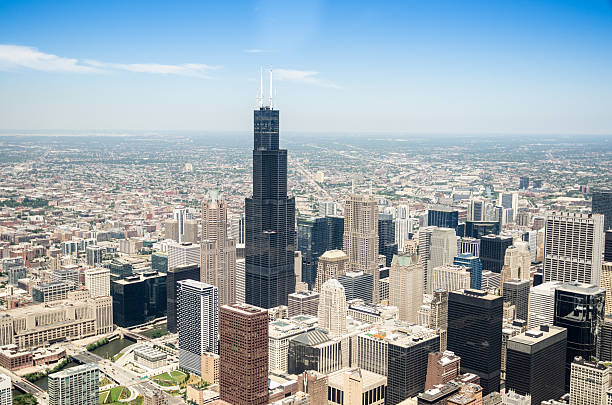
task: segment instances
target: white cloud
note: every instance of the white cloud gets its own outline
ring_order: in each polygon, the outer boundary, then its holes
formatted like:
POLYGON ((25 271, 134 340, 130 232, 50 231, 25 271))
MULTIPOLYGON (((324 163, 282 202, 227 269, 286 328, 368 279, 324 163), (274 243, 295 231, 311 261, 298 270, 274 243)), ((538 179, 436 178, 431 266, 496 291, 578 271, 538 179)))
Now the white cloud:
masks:
POLYGON ((307 71, 288 69, 274 69, 273 71, 275 80, 284 81, 288 81, 297 82, 315 85, 325 87, 338 89, 341 87, 330 81, 323 80, 318 77, 319 72, 313 71, 307 71))
POLYGON ((4 45, 0 44, 0 70, 9 70, 22 68, 45 71, 70 72, 94 72, 98 71, 95 67, 82 65, 77 59, 60 57, 52 54, 48 54, 38 51, 36 48, 16 45, 4 45))
POLYGON ((205 78, 210 71, 218 69, 220 67, 201 64, 191 64, 171 65, 152 63, 130 64, 101 62, 94 60, 80 60, 73 58, 67 58, 45 53, 33 47, 0 44, 0 70, 29 69, 43 71, 96 73, 115 71, 124 71, 140 73, 189 76, 205 78))
POLYGON ((244 52, 247 53, 264 53, 268 52, 268 51, 260 49, 245 49, 244 52))

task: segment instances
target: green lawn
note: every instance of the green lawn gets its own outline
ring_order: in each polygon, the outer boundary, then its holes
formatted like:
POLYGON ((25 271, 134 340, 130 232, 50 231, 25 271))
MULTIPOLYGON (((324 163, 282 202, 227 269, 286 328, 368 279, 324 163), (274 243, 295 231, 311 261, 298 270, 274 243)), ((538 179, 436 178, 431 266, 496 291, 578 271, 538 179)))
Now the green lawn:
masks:
POLYGON ((130 395, 130 390, 127 388, 122 386, 118 386, 100 393, 99 403, 102 404, 108 405, 112 404, 117 403, 119 399, 127 399, 130 395))
POLYGON ((175 385, 179 385, 184 382, 188 375, 180 371, 176 370, 169 373, 166 372, 151 378, 159 384, 159 385, 167 387, 175 385))
POLYGON ((141 334, 147 337, 155 339, 165 335, 168 334, 167 325, 163 324, 165 325, 159 325, 147 330, 143 332, 141 332, 141 334))

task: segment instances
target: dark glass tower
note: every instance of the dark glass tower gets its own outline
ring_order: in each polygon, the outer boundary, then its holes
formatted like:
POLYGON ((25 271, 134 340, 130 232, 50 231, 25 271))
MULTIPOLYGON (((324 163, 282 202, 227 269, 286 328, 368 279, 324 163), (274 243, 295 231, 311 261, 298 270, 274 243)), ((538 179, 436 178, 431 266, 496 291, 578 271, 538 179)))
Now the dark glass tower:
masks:
POLYGON ((442 208, 433 209, 428 209, 428 226, 435 226, 445 228, 451 228, 457 231, 458 225, 458 211, 442 208))
POLYGON ((318 260, 321 255, 326 251, 331 250, 342 250, 343 229, 344 219, 341 217, 317 217, 315 218, 298 218, 297 225, 297 242, 298 250, 302 252, 302 281, 308 283, 310 290, 314 289, 316 279, 318 260))
POLYGON ((448 349, 461 357, 461 372, 466 373, 473 373, 479 376, 484 395, 499 390, 500 384, 501 355, 503 305, 503 298, 493 295, 481 290, 459 290, 449 293, 447 344, 448 349))
POLYGON ((605 289, 594 285, 573 282, 564 284, 555 290, 555 300, 554 325, 567 329, 567 347, 565 381, 565 389, 569 391, 571 364, 576 356, 580 356, 585 359, 599 358, 599 348, 602 326, 604 322, 605 289))
POLYGON ((245 298, 247 303, 263 308, 270 308, 287 304, 287 295, 295 291, 294 254, 296 242, 295 223, 295 200, 287 197, 287 150, 279 148, 279 111, 268 107, 262 107, 254 111, 253 187, 253 196, 245 200, 245 298))
POLYGON ((612 190, 598 190, 593 192, 592 197, 592 213, 603 214, 604 216, 604 231, 607 230, 612 229, 612 190))
POLYGON ((489 235, 481 237, 480 246, 480 259, 482 263, 483 270, 489 270, 500 274, 504 263, 506 249, 512 245, 513 241, 512 237, 489 235))
POLYGON ((394 255, 398 254, 398 246, 395 242, 395 225, 391 214, 379 214, 378 223, 379 247, 379 254, 385 255, 385 267, 390 267, 394 255))
MULTIPOLYGON (((167 295, 167 330, 172 333, 177 333, 177 302, 178 304, 177 294, 178 282, 180 281, 189 279, 199 281, 200 279, 200 266, 191 264, 189 265, 179 266, 169 270, 167 273, 166 283, 167 283, 166 289, 167 295)), ((166 258, 166 266, 167 264, 167 256, 166 258)))

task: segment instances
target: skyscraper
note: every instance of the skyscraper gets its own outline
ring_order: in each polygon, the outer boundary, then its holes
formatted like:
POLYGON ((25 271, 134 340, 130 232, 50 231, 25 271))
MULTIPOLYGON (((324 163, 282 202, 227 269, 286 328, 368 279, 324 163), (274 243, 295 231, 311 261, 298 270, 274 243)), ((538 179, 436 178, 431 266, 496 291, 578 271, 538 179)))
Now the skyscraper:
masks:
POLYGON ((554 325, 568 329, 566 364, 566 375, 565 380, 566 390, 570 389, 570 380, 571 364, 577 356, 587 359, 599 358, 599 340, 604 319, 605 291, 604 289, 594 285, 573 282, 564 284, 555 290, 555 308, 554 325))
POLYGON ((480 199, 473 199, 469 201, 467 219, 469 221, 477 222, 486 220, 486 214, 485 216, 486 209, 486 205, 484 201, 480 199))
POLYGON ((182 280, 177 283, 178 313, 178 326, 179 366, 202 377, 202 357, 206 352, 218 354, 219 308, 218 289, 214 286, 194 280, 182 280))
POLYGON ((580 357, 571 362, 571 378, 569 390, 570 394, 570 404, 574 404, 605 405, 609 403, 607 392, 610 386, 610 377, 612 373, 612 369, 603 363, 591 361, 580 357))
POLYGON ((296 243, 295 220, 295 200, 287 196, 287 149, 279 149, 279 111, 270 106, 266 107, 261 106, 254 113, 253 185, 253 196, 245 200, 245 265, 245 299, 247 303, 264 308, 270 308, 287 304, 287 295, 295 291, 294 254, 296 243))
POLYGON ((323 284, 319 298, 318 313, 319 327, 326 329, 330 332, 330 337, 338 337, 344 335, 347 331, 347 307, 345 291, 344 287, 335 279, 330 279, 323 284))
POLYGON ((344 287, 347 301, 355 299, 360 299, 367 303, 372 303, 373 280, 373 276, 369 274, 360 271, 358 272, 351 272, 338 276, 338 280, 344 287))
POLYGON ((385 266, 389 268, 394 254, 398 254, 398 246, 395 242, 395 224, 393 220, 393 216, 390 214, 379 214, 378 223, 379 249, 379 254, 385 255, 385 266))
POLYGON ((0 374, 0 405, 12 405, 12 386, 11 379, 8 375, 0 374))
POLYGON ((530 254, 527 242, 520 241, 515 243, 511 246, 507 247, 504 257, 504 266, 508 268, 508 274, 510 279, 530 280, 531 254, 530 254))
POLYGON ((196 264, 192 264, 188 265, 184 265, 172 268, 168 271, 166 279, 167 312, 167 330, 172 333, 177 333, 177 313, 178 315, 177 307, 178 299, 177 301, 178 282, 184 280, 199 280, 200 276, 200 267, 196 264))
MULTIPOLYGON (((430 241, 429 254, 429 259, 426 270, 428 272, 427 279, 429 280, 433 272, 433 269, 442 266, 451 265, 455 256, 457 255, 457 237, 455 231, 449 228, 435 228, 432 233, 430 241)), ((426 290, 427 293, 431 293, 433 289, 433 283, 427 283, 426 290)))
POLYGON ((342 236, 344 229, 344 219, 341 217, 317 217, 315 218, 298 218, 297 227, 298 227, 297 240, 298 250, 302 252, 302 279, 297 281, 307 282, 310 289, 314 288, 316 279, 318 260, 323 253, 329 250, 342 250, 342 236))
POLYGON ((49 405, 71 405, 75 404, 84 405, 97 405, 99 402, 99 366, 95 363, 89 363, 63 370, 49 375, 48 380, 49 405))
POLYGON ((431 285, 433 290, 443 289, 447 291, 454 291, 458 290, 469 289, 471 283, 470 274, 467 268, 465 267, 453 265, 448 265, 444 266, 439 266, 434 268, 431 274, 431 285))
POLYGON ((236 247, 235 240, 228 236, 227 208, 224 199, 220 198, 216 192, 211 192, 202 204, 201 272, 200 281, 218 287, 219 305, 231 304, 236 302, 236 247))
POLYGON ((480 384, 483 389, 483 395, 499 390, 500 381, 503 303, 502 297, 496 296, 483 291, 466 289, 449 293, 448 306, 448 337, 447 343, 448 349, 461 357, 461 371, 473 373, 480 377, 480 384))
POLYGON ((411 229, 410 224, 410 212, 409 205, 405 204, 401 204, 396 207, 395 224, 395 236, 394 241, 398 246, 398 251, 403 252, 406 243, 409 239, 411 229))
POLYGON ((428 210, 428 226, 436 226, 442 228, 451 228, 456 230, 458 226, 458 211, 452 209, 447 207, 437 207, 428 210))
POLYGON ((346 274, 349 270, 349 260, 347 255, 341 250, 329 250, 319 257, 317 275, 314 290, 320 292, 320 291, 323 284, 330 279, 338 279, 340 275, 346 274))
POLYGON ((529 310, 529 303, 530 281, 527 280, 512 279, 503 283, 503 294, 504 302, 509 302, 516 307, 516 318, 527 322, 529 310))
POLYGON ((200 254, 201 248, 199 244, 185 243, 169 243, 167 248, 168 252, 168 270, 178 266, 194 264, 199 266, 201 261, 200 254))
POLYGON ((554 321, 555 305, 555 291, 562 283, 557 281, 544 283, 530 288, 528 323, 530 329, 537 329, 542 325, 553 325, 554 321))
POLYGON ((235 304, 221 307, 219 315, 220 335, 220 398, 232 404, 239 405, 263 405, 268 403, 268 312, 264 309, 245 304, 235 304))
POLYGON ((481 238, 480 247, 480 257, 482 264, 484 270, 492 271, 496 273, 500 273, 504 264, 506 249, 513 244, 513 238, 509 236, 486 235, 481 238))
POLYGON ((482 263, 478 257, 471 253, 461 253, 454 257, 453 262, 454 266, 455 265, 463 266, 468 268, 470 273, 470 288, 475 289, 481 289, 482 283, 482 263))
POLYGON ((415 323, 417 322, 417 313, 419 308, 423 302, 423 266, 419 259, 418 255, 396 255, 393 259, 389 273, 389 304, 399 308, 399 320, 415 323))
POLYGON ((90 296, 95 298, 101 296, 110 296, 110 270, 106 268, 93 268, 85 271, 85 285, 86 289, 90 292, 90 296))
POLYGON ((602 264, 603 232, 603 216, 598 214, 554 213, 546 217, 543 271, 544 281, 556 281, 569 282, 576 281, 589 284, 600 285, 601 268, 602 264))
POLYGON ((606 230, 605 234, 604 251, 604 261, 608 262, 612 262, 612 230, 606 230))
POLYGON ((440 351, 446 351, 447 347, 448 314, 448 307, 449 291, 437 289, 433 291, 432 301, 430 308, 428 322, 427 326, 436 332, 440 337, 440 351))
POLYGON ((111 282, 111 290, 113 306, 113 318, 116 325, 123 327, 129 327, 142 324, 153 319, 165 316, 167 307, 167 278, 166 274, 154 272, 139 273, 141 274, 125 277, 124 279, 116 280, 111 282))
POLYGON ((510 338, 507 345, 506 378, 506 389, 511 389, 522 395, 530 394, 532 398, 532 404, 539 404, 544 400, 559 398, 565 393, 565 363, 567 336, 567 329, 543 324, 541 328, 533 329, 510 338))
POLYGON ((344 227, 345 225, 343 249, 348 257, 348 266, 351 271, 362 271, 373 275, 373 302, 379 302, 379 276, 377 260, 378 258, 378 211, 376 202, 371 195, 367 195, 351 194, 349 198, 345 201, 344 214, 345 218, 344 227))
POLYGON ((602 214, 604 217, 604 230, 608 230, 612 229, 612 190, 597 190, 593 191, 592 198, 592 214, 602 214))

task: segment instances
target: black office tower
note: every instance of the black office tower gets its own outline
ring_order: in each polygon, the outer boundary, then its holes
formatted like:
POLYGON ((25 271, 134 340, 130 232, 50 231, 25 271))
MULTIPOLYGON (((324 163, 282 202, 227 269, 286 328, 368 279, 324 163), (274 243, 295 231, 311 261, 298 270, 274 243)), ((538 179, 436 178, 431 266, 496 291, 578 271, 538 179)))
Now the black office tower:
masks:
POLYGON ((499 391, 500 385, 501 355, 503 304, 503 298, 480 290, 467 289, 450 292, 448 306, 448 317, 447 348, 461 357, 461 373, 472 373, 478 375, 483 389, 483 396, 495 391, 499 391))
POLYGON ((177 286, 178 281, 190 279, 197 281, 200 281, 200 266, 191 264, 189 265, 179 266, 175 268, 168 270, 166 280, 167 288, 166 286, 167 294, 167 330, 172 333, 177 333, 177 286))
POLYGON ((385 405, 395 405, 424 391, 427 372, 428 358, 429 353, 439 351, 440 337, 436 335, 422 337, 411 335, 404 333, 399 333, 395 340, 389 341, 387 357, 388 361, 387 390, 387 394, 385 400, 385 405))
POLYGON ((565 380, 565 390, 569 392, 571 365, 577 355, 585 359, 599 358, 599 341, 604 320, 605 289, 593 285, 575 282, 563 284, 555 290, 554 325, 568 329, 565 380))
POLYGON ((262 107, 254 111, 253 187, 253 196, 245 200, 245 298, 247 303, 263 308, 270 308, 287 304, 287 295, 295 291, 294 254, 296 243, 295 220, 295 200, 287 197, 287 150, 279 148, 279 111, 268 107, 262 107))
POLYGON ((121 327, 130 327, 142 324, 152 320, 166 315, 167 303, 166 281, 167 277, 165 273, 149 272, 146 272, 116 280, 111 282, 111 292, 113 303, 113 319, 115 324, 121 327))
POLYGON ((344 230, 344 217, 316 217, 314 218, 298 218, 297 223, 297 246, 302 255, 302 281, 308 283, 310 291, 314 289, 316 278, 318 262, 319 257, 326 251, 331 250, 341 250, 344 230))
POLYGON ((379 254, 385 255, 385 266, 389 267, 393 258, 398 252, 398 246, 395 242, 395 224, 391 214, 379 214, 378 223, 379 247, 379 254))
POLYGON ((507 348, 506 373, 506 390, 512 390, 522 395, 531 394, 531 404, 540 405, 543 400, 558 399, 565 393, 565 363, 567 336, 567 329, 543 324, 540 329, 530 330, 508 339, 507 348))
POLYGON ((503 296, 504 302, 509 302, 516 307, 516 318, 526 321, 528 320, 529 302, 530 284, 530 280, 524 280, 512 279, 503 283, 503 296))
POLYGON ((603 214, 604 216, 604 230, 612 229, 612 190, 599 190, 593 192, 592 197, 592 213, 603 214))
POLYGON ((607 262, 612 262, 612 230, 607 230, 605 233, 604 257, 604 261, 607 262))
POLYGON ((483 270, 488 270, 496 273, 500 273, 504 263, 506 249, 513 245, 513 237, 508 236, 485 235, 480 240, 480 257, 482 264, 483 270))
POLYGON ((451 228, 457 231, 458 225, 458 211, 452 210, 449 208, 437 208, 433 209, 428 209, 428 226, 435 226, 443 228, 451 228))
POLYGON ((528 189, 529 187, 530 178, 525 176, 521 176, 519 180, 519 189, 528 189))

